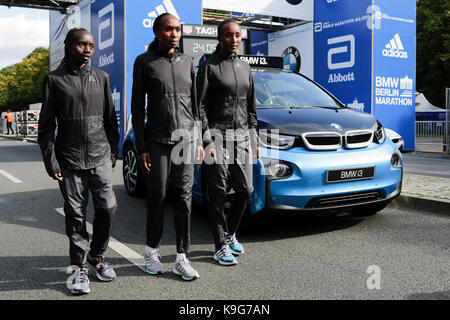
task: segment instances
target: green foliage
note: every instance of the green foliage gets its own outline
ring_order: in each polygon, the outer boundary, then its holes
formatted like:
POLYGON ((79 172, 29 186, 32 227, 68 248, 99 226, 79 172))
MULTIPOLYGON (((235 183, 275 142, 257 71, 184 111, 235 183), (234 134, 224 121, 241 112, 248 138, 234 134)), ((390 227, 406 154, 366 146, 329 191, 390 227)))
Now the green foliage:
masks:
POLYGON ((417 86, 417 91, 422 92, 432 104, 440 107, 445 108, 445 88, 450 86, 450 1, 446 0, 417 0, 417 68, 416 72, 417 86))
POLYGON ((9 109, 13 111, 21 110, 32 103, 40 102, 42 99, 42 85, 44 77, 49 71, 49 49, 40 47, 32 51, 28 56, 24 58, 22 62, 7 67, 0 70, 0 112, 9 109))

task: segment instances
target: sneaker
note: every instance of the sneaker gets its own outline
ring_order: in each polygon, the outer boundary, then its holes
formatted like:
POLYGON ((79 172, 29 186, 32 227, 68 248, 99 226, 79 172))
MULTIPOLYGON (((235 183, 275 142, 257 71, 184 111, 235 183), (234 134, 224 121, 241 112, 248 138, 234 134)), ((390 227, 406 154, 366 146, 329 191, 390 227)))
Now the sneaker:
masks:
POLYGON ((88 269, 85 267, 83 267, 78 270, 75 271, 75 277, 73 281, 73 285, 71 291, 72 295, 80 295, 90 293, 88 274, 88 269))
POLYGON ((116 279, 116 274, 113 268, 109 266, 107 262, 105 260, 104 256, 95 257, 95 258, 91 257, 89 253, 86 260, 93 266, 96 273, 97 278, 102 281, 107 282, 112 281, 115 277, 116 279))
POLYGON ((232 235, 228 235, 227 238, 227 242, 230 250, 233 254, 238 255, 243 254, 244 252, 244 247, 239 243, 234 234, 232 235))
POLYGON ((173 269, 173 273, 178 274, 176 275, 181 275, 183 280, 190 281, 199 278, 199 273, 190 265, 190 261, 185 258, 179 262, 176 262, 173 269))
POLYGON ((231 253, 228 245, 225 245, 218 249, 217 249, 213 256, 214 260, 218 261, 221 265, 234 265, 238 263, 236 259, 231 253))
POLYGON ((149 254, 145 254, 146 272, 153 275, 165 273, 162 265, 159 260, 160 256, 159 254, 159 250, 155 250, 153 253, 149 254))

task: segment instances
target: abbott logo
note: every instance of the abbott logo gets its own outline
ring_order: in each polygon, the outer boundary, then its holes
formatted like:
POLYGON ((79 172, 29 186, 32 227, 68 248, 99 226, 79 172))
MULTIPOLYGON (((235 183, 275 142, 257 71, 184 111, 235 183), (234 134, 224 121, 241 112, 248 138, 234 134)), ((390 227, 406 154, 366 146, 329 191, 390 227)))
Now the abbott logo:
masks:
POLYGON ((115 24, 114 20, 114 5, 115 4, 111 3, 110 4, 103 8, 104 9, 99 10, 98 15, 99 20, 104 16, 110 13, 111 17, 101 22, 98 29, 99 49, 102 50, 111 46, 114 44, 114 33, 115 27, 114 29, 115 24), (110 34, 111 34, 109 38, 105 39, 102 38, 102 31, 107 29, 110 28, 110 34))
POLYGON ((350 34, 348 35, 342 36, 328 39, 327 43, 330 45, 341 43, 350 43, 344 46, 335 47, 328 50, 328 69, 332 70, 336 69, 349 68, 355 65, 355 39, 354 35, 350 34), (333 56, 340 55, 349 52, 349 58, 347 61, 337 62, 333 62, 333 56))
POLYGON ((390 40, 388 44, 385 45, 385 49, 382 50, 382 52, 383 56, 396 58, 400 58, 407 59, 408 57, 407 51, 404 48, 402 42, 398 33, 396 34, 395 34, 393 39, 390 40))
POLYGON ((144 19, 142 22, 144 27, 147 28, 152 28, 154 19, 158 16, 164 13, 169 13, 176 17, 177 19, 181 19, 180 18, 171 0, 164 0, 162 4, 157 6, 154 10, 146 14, 151 19, 144 19))

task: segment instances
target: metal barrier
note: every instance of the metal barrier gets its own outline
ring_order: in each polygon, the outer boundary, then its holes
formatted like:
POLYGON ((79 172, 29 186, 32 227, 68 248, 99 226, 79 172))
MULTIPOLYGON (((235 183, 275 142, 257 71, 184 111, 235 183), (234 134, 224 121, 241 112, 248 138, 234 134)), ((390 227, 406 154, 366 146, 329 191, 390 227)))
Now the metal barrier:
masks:
POLYGON ((416 121, 416 144, 427 144, 440 145, 444 145, 444 138, 446 131, 446 121, 416 121))

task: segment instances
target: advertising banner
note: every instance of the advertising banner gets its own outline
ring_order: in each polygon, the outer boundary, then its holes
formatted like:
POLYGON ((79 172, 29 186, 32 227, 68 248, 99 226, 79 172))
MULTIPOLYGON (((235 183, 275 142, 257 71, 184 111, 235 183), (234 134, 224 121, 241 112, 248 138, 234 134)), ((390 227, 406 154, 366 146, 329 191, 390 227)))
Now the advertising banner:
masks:
POLYGON ((125 55, 124 40, 125 33, 124 26, 124 1, 102 0, 97 0, 91 4, 91 32, 95 40, 96 45, 94 53, 91 59, 91 65, 108 73, 110 79, 111 91, 118 121, 121 138, 119 145, 119 155, 122 155, 122 148, 125 124, 126 121, 124 109, 124 93, 125 85, 124 72, 125 64, 124 55, 125 55))
POLYGON ((313 38, 313 23, 308 23, 303 25, 268 34, 269 52, 269 56, 282 56, 284 60, 284 69, 295 71, 303 74, 308 77, 313 78, 314 74, 314 61, 313 38))
POLYGON ((131 112, 131 99, 133 76, 133 70, 134 62, 137 56, 145 52, 146 48, 154 40, 153 26, 153 22, 158 15, 167 12, 179 18, 182 23, 191 24, 201 24, 202 20, 201 14, 202 14, 201 0, 192 0, 188 1, 180 0, 135 0, 131 1, 126 1, 126 96, 127 106, 126 110, 127 118, 131 112))
POLYGON ((254 30, 250 30, 250 54, 253 55, 267 55, 269 54, 268 45, 268 34, 266 31, 254 30))
POLYGON ((346 106, 371 114, 371 68, 372 56, 371 52, 372 44, 372 29, 370 11, 372 0, 362 0, 358 1, 346 0, 339 0, 335 1, 315 1, 314 39, 314 79, 333 94, 346 106))
POLYGON ((415 37, 416 29, 416 0, 395 1, 381 0, 375 0, 373 10, 376 23, 374 28, 373 55, 373 77, 372 81, 373 103, 373 113, 385 127, 392 129, 403 137, 405 143, 404 150, 415 150, 415 135, 414 131, 415 115, 415 75, 416 53, 416 41, 415 37))
POLYGON ((50 41, 49 46, 50 54, 49 59, 50 71, 55 70, 59 65, 64 57, 64 40, 69 30, 76 27, 82 27, 89 31, 91 30, 91 23, 90 8, 91 0, 83 0, 77 5, 71 8, 68 14, 61 14, 60 12, 51 10, 49 12, 49 33, 50 31, 49 39, 50 41))
POLYGON ((234 11, 279 17, 283 17, 302 20, 313 21, 314 7, 314 0, 249 0, 245 1, 239 0, 229 0, 225 1, 221 0, 203 0, 203 8, 223 10, 230 11, 230 10, 234 11))

